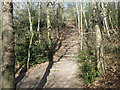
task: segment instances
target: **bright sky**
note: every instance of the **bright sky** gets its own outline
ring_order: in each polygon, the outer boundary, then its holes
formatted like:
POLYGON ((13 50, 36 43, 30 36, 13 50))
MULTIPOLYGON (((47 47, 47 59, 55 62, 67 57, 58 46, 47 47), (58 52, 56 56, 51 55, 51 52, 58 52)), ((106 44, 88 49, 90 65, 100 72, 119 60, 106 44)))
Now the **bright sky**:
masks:
MULTIPOLYGON (((56 1, 59 2, 67 2, 65 3, 70 2, 76 2, 76 0, 13 0, 13 2, 40 2, 38 1, 45 2, 49 2, 47 1, 52 2, 56 1)), ((77 0, 77 2, 82 2, 80 1, 85 2, 92 2, 93 0, 77 0)), ((104 1, 107 2, 111 2, 115 1, 118 2, 120 0, 103 0, 104 1)), ((1 2, 2 0, 1 0, 0 1, 0 12, 1 10, 1 2)), ((93 1, 100 2, 101 0, 95 0, 93 1)), ((2 1, 12 1, 10 0, 4 0, 2 1)))
MULTIPOLYGON (((11 0, 14 2, 40 2, 38 1, 45 2, 52 2, 56 1, 61 2, 76 2, 76 0, 11 0)), ((77 2, 82 2, 80 1, 85 2, 92 2, 93 0, 77 0, 77 2)), ((120 1, 118 0, 104 0, 103 1, 107 2, 120 1)), ((94 1, 98 2, 102 1, 102 0, 94 0, 94 1)), ((2 0, 4 1, 12 1, 10 0, 2 0)), ((1 0, 0 0, 0 1, 1 1, 1 0)))

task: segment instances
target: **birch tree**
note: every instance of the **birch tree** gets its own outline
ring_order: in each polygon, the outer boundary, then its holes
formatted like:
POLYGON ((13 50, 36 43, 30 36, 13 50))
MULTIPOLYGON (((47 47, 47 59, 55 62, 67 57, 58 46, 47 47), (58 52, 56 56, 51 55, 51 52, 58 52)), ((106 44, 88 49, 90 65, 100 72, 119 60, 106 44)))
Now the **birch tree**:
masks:
MULTIPOLYGON (((29 16, 30 30, 31 37, 30 40, 29 44, 28 53, 27 66, 27 71, 29 68, 30 55, 31 54, 30 50, 32 43, 34 34, 33 29, 33 21, 31 15, 30 9, 30 5, 31 4, 27 3, 27 7, 29 16)), ((33 17, 33 19, 34 19, 34 18, 33 17)))
POLYGON ((103 15, 103 22, 105 26, 104 29, 106 29, 106 30, 108 37, 110 37, 109 28, 107 20, 107 17, 106 8, 105 8, 103 0, 102 0, 101 5, 102 3, 103 15))
POLYGON ((14 36, 13 21, 13 5, 12 0, 11 0, 8 2, 3 1, 2 4, 2 88, 11 88, 15 89, 15 75, 14 71, 15 61, 14 42, 14 36))
POLYGON ((109 17, 109 18, 112 29, 114 28, 113 25, 111 17, 110 13, 111 14, 110 12, 109 17))
POLYGON ((40 17, 41 5, 40 4, 42 3, 38 2, 38 24, 37 31, 39 35, 39 44, 40 42, 40 36, 41 38, 40 31, 40 17))
POLYGON ((76 0, 76 4, 77 14, 77 24, 78 30, 79 40, 80 38, 80 14, 78 4, 77 0, 76 0))
POLYGON ((81 3, 81 52, 83 49, 83 31, 82 20, 83 22, 82 17, 83 9, 82 2, 81 3))
POLYGON ((118 29, 118 5, 117 0, 115 0, 115 5, 116 17, 116 23, 117 21, 116 25, 116 29, 118 29))
POLYGON ((83 14, 86 27, 86 29, 88 29, 88 25, 86 17, 85 10, 83 10, 83 14))
POLYGON ((46 11, 47 15, 47 23, 48 35, 48 40, 49 48, 51 48, 51 42, 52 44, 51 39, 51 27, 50 14, 49 4, 48 2, 46 11))
POLYGON ((79 34, 79 37, 81 41, 80 42, 81 43, 81 47, 80 48, 81 48, 81 51, 83 49, 83 27, 82 27, 82 13, 84 12, 82 11, 82 1, 80 5, 81 6, 81 14, 80 14, 79 7, 78 7, 78 3, 77 0, 76 0, 76 9, 77 9, 77 21, 79 22, 77 24, 78 25, 78 34, 79 34), (81 15, 81 19, 80 19, 80 15, 81 15), (81 21, 80 21, 81 20, 81 21))

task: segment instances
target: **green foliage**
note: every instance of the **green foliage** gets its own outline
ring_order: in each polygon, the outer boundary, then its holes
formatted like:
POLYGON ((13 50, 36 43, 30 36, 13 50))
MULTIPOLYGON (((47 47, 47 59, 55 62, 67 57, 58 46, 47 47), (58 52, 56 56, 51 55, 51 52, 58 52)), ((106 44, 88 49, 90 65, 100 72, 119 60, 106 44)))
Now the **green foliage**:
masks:
POLYGON ((31 66, 35 64, 44 63, 42 62, 48 61, 48 53, 47 48, 48 50, 47 45, 46 43, 42 41, 39 45, 39 43, 35 43, 32 45, 31 52, 30 65, 31 66))
MULTIPOLYGON (((40 44, 38 43, 36 43, 34 42, 31 48, 31 52, 30 65, 31 66, 35 64, 41 63, 47 61, 48 59, 48 48, 47 44, 43 41, 42 40, 40 44)), ((16 55, 16 63, 17 61, 20 62, 24 62, 21 64, 26 64, 28 51, 29 41, 25 40, 27 41, 21 42, 16 42, 15 57, 16 55)), ((35 37, 34 38, 35 40, 35 37)))
MULTIPOLYGON (((78 62, 82 63, 82 66, 80 68, 82 72, 83 79, 84 81, 87 85, 93 82, 94 80, 95 82, 95 78, 98 77, 98 72, 96 68, 97 68, 96 65, 96 61, 95 63, 96 57, 97 56, 91 55, 90 54, 88 51, 81 51, 83 52, 79 52, 79 57, 78 55, 79 59, 78 62)), ((89 51, 92 52, 92 51, 93 50, 89 51)))
MULTIPOLYGON (((40 43, 39 42, 38 40, 39 38, 36 33, 33 38, 33 40, 31 48, 31 53, 30 62, 30 66, 34 66, 33 65, 42 63, 47 61, 51 59, 52 59, 52 57, 55 51, 56 46, 58 46, 57 42, 55 42, 53 41, 50 49, 48 46, 48 40, 46 39, 42 39, 40 43)), ((28 56, 28 50, 30 38, 28 33, 27 36, 20 37, 20 39, 16 41, 16 45, 15 48, 16 46, 15 51, 15 53, 16 65, 19 61, 20 66, 25 65, 26 65, 26 63, 28 56)))
MULTIPOLYGON (((45 4, 41 4, 40 17, 40 36, 39 38, 39 33, 37 32, 38 22, 38 10, 37 12, 38 7, 37 4, 33 3, 30 3, 30 7, 31 17, 34 17, 33 24, 33 30, 34 36, 32 42, 32 44, 30 50, 30 66, 34 66, 33 65, 42 63, 52 59, 55 52, 55 48, 58 46, 57 42, 54 41, 56 40, 52 40, 51 46, 49 49, 48 40, 47 28, 47 24, 46 17, 47 17, 46 10, 46 6, 45 4), (39 40, 40 38, 40 42, 39 44, 39 40)), ((28 51, 31 35, 30 31, 30 27, 29 16, 28 11, 26 7, 22 7, 24 8, 19 9, 19 13, 15 13, 14 17, 13 18, 15 34, 15 63, 18 68, 22 66, 26 66, 28 57, 28 51)), ((58 29, 58 25, 59 26, 59 30, 61 30, 60 33, 62 30, 62 28, 66 26, 65 25, 63 22, 62 18, 62 14, 55 14, 51 7, 50 12, 50 18, 52 26, 51 28, 52 28, 51 34, 57 31, 54 30, 58 29)), ((16 12, 18 12, 16 8, 15 11, 16 12)))

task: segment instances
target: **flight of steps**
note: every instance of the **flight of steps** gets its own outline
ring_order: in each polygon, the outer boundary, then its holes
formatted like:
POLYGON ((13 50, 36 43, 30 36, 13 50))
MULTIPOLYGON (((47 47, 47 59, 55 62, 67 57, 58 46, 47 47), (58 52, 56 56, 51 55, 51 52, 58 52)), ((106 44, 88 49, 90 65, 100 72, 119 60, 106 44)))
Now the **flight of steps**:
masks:
POLYGON ((53 58, 54 63, 55 62, 50 70, 50 73, 48 77, 47 78, 47 82, 45 86, 43 87, 48 88, 71 88, 69 87, 73 88, 77 88, 81 87, 79 82, 77 78, 76 77, 76 72, 78 69, 79 68, 77 64, 77 59, 75 58, 77 55, 78 50, 79 52, 79 45, 78 43, 79 39, 77 33, 78 32, 73 32, 75 33, 71 33, 71 34, 64 42, 63 40, 63 44, 59 51, 57 52, 58 56, 56 55, 54 56, 57 56, 53 58))

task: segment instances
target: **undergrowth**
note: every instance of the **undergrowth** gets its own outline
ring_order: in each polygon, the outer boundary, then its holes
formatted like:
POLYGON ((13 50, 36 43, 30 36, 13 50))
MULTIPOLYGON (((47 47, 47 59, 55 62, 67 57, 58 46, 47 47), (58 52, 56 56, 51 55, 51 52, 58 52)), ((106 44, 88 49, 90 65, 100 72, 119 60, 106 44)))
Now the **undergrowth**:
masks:
MULTIPOLYGON (((35 41, 37 40, 35 40, 32 45, 31 48, 31 52, 30 63, 30 67, 34 66, 32 65, 43 63, 50 60, 54 54, 55 50, 55 49, 58 45, 57 42, 52 42, 51 48, 49 48, 48 40, 41 40, 41 42, 39 43, 35 41)), ((16 71, 15 69, 16 73, 20 68, 20 67, 24 65, 25 67, 26 65, 27 61, 26 63, 28 56, 28 51, 27 47, 28 49, 28 46, 29 42, 28 44, 27 39, 24 43, 22 42, 17 42, 15 50, 16 51, 15 54, 15 60, 16 58, 15 62, 16 66, 16 71)))
POLYGON ((86 51, 80 51, 78 57, 78 59, 79 57, 78 62, 82 63, 82 66, 80 67, 82 74, 83 79, 86 85, 93 84, 93 82, 94 82, 96 77, 98 77, 98 72, 96 68, 97 68, 96 65, 96 56, 93 55, 93 51, 92 50, 88 50, 86 51))

